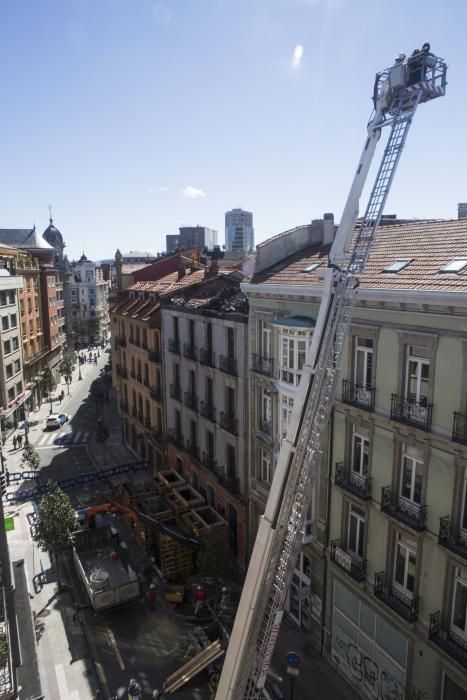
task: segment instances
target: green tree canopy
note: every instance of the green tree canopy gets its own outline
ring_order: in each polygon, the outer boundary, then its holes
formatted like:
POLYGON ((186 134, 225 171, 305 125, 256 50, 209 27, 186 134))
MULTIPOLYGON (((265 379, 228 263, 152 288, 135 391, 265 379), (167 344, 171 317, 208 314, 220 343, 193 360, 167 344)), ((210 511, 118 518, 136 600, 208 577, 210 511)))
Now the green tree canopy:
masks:
POLYGON ((62 375, 66 377, 71 378, 72 373, 75 367, 72 356, 68 355, 65 355, 62 360, 59 368, 62 375))
POLYGON ((40 465, 40 457, 36 449, 30 444, 25 445, 22 455, 22 467, 32 470, 37 470, 40 465))
POLYGON ((68 495, 60 489, 55 482, 49 481, 47 485, 47 491, 41 500, 36 526, 33 533, 33 539, 43 551, 52 551, 55 555, 69 546, 72 541, 72 535, 76 522, 76 516, 68 495))
POLYGON ((47 366, 44 370, 41 380, 41 387, 43 392, 49 394, 53 391, 56 386, 56 381, 53 374, 51 369, 47 366))

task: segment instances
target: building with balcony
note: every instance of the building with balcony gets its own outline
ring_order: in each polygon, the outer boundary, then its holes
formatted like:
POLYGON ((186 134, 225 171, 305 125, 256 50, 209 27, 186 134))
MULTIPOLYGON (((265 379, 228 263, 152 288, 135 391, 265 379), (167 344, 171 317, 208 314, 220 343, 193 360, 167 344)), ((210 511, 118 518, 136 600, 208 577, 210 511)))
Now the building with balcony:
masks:
POLYGON ((78 261, 70 264, 68 275, 69 279, 68 283, 71 307, 71 332, 77 344, 82 347, 92 344, 106 342, 109 337, 108 293, 109 283, 105 280, 101 266, 87 259, 84 253, 78 261))
MULTIPOLYGON (((341 364, 341 381, 330 424, 328 440, 304 532, 305 543, 295 571, 289 597, 289 612, 315 645, 319 635, 323 651, 363 698, 419 697, 451 699, 467 698, 467 521, 467 471, 466 426, 467 402, 467 220, 421 221, 380 226, 365 271, 361 276, 358 300, 341 364)), ((257 246, 257 271, 250 284, 242 286, 250 302, 250 414, 253 431, 250 447, 250 494, 251 524, 261 512, 272 475, 280 440, 284 437, 293 400, 294 385, 305 360, 322 293, 318 269, 326 265, 332 233, 327 238, 325 218, 321 242, 313 238, 312 227, 301 227, 257 246), (274 255, 274 245, 291 254, 283 260, 274 255)))
POLYGON ((62 276, 57 264, 57 255, 55 249, 34 229, 0 229, 0 242, 12 246, 22 253, 31 257, 35 262, 19 257, 17 263, 25 279, 22 292, 23 304, 22 332, 24 344, 23 348, 26 358, 28 388, 32 393, 31 405, 35 405, 40 396, 39 383, 41 372, 48 365, 58 378, 60 363, 65 342, 65 323, 62 276))
POLYGON ((245 296, 239 290, 239 272, 220 273, 214 260, 202 279, 178 292, 161 296, 164 375, 166 379, 165 407, 168 430, 168 465, 179 472, 229 524, 229 539, 231 552, 240 567, 245 568, 247 554, 247 494, 248 482, 246 464, 247 451, 248 415, 246 404, 246 385, 247 377, 246 354, 248 308, 245 296))
POLYGON ((178 292, 185 286, 204 278, 204 269, 186 274, 184 267, 177 272, 167 273, 167 260, 162 260, 151 265, 153 281, 136 281, 129 289, 119 292, 117 300, 110 308, 112 353, 113 383, 119 397, 119 407, 122 418, 125 442, 137 455, 151 464, 154 470, 161 469, 166 462, 166 429, 164 403, 165 398, 162 353, 160 299, 162 294, 178 292))
MULTIPOLYGON (((31 392, 26 390, 23 371, 23 356, 21 344, 21 332, 19 294, 23 286, 23 277, 10 274, 13 268, 0 267, 0 414, 1 440, 5 440, 25 417, 25 403, 29 399, 31 392)), ((5 263, 5 247, 1 246, 0 253, 2 265, 5 263)))

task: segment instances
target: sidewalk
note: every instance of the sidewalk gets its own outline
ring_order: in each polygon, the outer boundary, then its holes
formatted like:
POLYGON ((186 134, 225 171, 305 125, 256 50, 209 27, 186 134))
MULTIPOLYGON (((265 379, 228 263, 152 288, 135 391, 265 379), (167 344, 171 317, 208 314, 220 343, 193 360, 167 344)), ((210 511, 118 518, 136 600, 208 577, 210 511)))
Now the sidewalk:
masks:
POLYGON ((272 667, 275 673, 282 678, 283 682, 278 684, 288 699, 290 691, 290 677, 286 672, 285 655, 290 651, 294 651, 302 657, 302 665, 299 676, 294 680, 294 692, 297 700, 305 699, 310 700, 328 700, 332 699, 347 700, 356 700, 360 697, 340 675, 327 659, 321 656, 312 646, 306 635, 285 614, 273 658, 272 667))
MULTIPOLYGON (((73 396, 75 389, 81 385, 81 381, 85 380, 92 371, 100 370, 106 363, 108 359, 108 353, 101 353, 101 357, 98 360, 97 366, 89 363, 81 366, 81 370, 82 380, 78 380, 78 367, 74 368, 73 379, 69 387, 70 395, 67 394, 67 386, 63 376, 53 393, 55 397, 63 390, 65 395, 63 400, 59 403, 56 399, 52 403, 52 413, 67 413, 67 409, 73 396)), ((29 412, 28 418, 29 428, 28 436, 29 442, 34 446, 42 436, 45 424, 45 421, 51 412, 49 399, 44 399, 41 405, 34 410, 29 412)), ((8 471, 14 471, 20 466, 21 460, 22 448, 18 448, 14 449, 13 444, 13 437, 23 436, 22 447, 25 445, 25 436, 24 421, 21 421, 17 429, 5 440, 3 447, 3 455, 7 462, 7 467, 8 471)))
MULTIPOLYGON (((30 502, 18 505, 4 504, 4 516, 13 518, 15 528, 8 533, 8 545, 15 581, 15 597, 23 664, 16 670, 20 688, 18 696, 20 700, 43 696, 49 700, 90 700, 96 697, 99 686, 95 668, 88 647, 82 625, 76 614, 73 597, 66 584, 64 592, 59 594, 55 571, 51 566, 48 553, 40 551, 31 538, 30 529, 34 516, 34 504, 30 502), (43 573, 41 585, 34 577, 43 573)), ((46 400, 37 410, 30 413, 29 420, 32 424, 29 431, 29 440, 33 445, 43 436, 44 422, 50 412, 50 403, 46 400)), ((76 368, 68 397, 64 379, 54 393, 60 393, 62 386, 66 396, 60 404, 54 400, 53 411, 66 413, 70 401, 77 388, 82 385, 76 368)), ((13 450, 12 434, 3 447, 3 452, 9 471, 21 470, 21 449, 13 450)), ((97 365, 81 365, 83 381, 91 374, 96 377, 107 361, 109 355, 102 353, 97 365)), ((14 434, 24 434, 24 428, 18 428, 14 434)))

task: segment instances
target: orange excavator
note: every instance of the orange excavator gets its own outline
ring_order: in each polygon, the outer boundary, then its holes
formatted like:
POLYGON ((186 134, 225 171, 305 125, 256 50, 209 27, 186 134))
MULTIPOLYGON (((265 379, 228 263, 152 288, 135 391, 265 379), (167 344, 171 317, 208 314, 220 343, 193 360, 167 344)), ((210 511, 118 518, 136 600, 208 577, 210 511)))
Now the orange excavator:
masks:
POLYGON ((96 527, 96 515, 102 513, 118 513, 126 515, 134 522, 140 521, 170 537, 198 551, 201 546, 200 540, 183 530, 174 526, 159 521, 146 514, 114 501, 105 503, 90 507, 85 510, 84 514, 89 523, 90 528, 96 527))

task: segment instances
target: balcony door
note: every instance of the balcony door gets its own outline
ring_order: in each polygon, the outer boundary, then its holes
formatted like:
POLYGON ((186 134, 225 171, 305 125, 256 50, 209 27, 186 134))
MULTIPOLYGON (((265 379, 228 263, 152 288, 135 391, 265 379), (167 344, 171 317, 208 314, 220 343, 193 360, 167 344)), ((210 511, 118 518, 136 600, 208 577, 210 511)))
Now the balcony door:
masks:
POLYGON ((294 571, 289 591, 289 614, 292 619, 297 625, 306 629, 310 629, 311 621, 310 616, 311 612, 311 563, 309 557, 301 553, 298 558, 294 571))
POLYGON ((353 484, 358 487, 363 488, 365 485, 368 474, 369 448, 369 438, 354 431, 353 437, 352 460, 350 479, 353 484))
POLYGON ((395 551, 393 585, 395 592, 400 594, 404 598, 411 600, 414 596, 415 586, 416 564, 416 547, 414 543, 399 538, 396 542, 395 551))
POLYGON ((454 583, 454 591, 452 608, 451 627, 451 631, 465 643, 467 643, 467 575, 461 570, 456 568, 456 575, 454 583))
POLYGON ((349 509, 347 546, 348 552, 357 559, 363 559, 364 555, 365 524, 366 520, 365 513, 356 507, 352 505, 349 509))
POLYGON ((354 365, 354 370, 355 398, 359 403, 366 404, 371 404, 371 391, 373 383, 373 340, 369 338, 365 338, 357 336, 355 340, 354 365))
POLYGON ((412 348, 409 346, 409 355, 407 359, 406 372, 405 397, 407 404, 406 412, 415 420, 419 420, 423 422, 426 418, 427 413, 428 393, 430 374, 430 364, 428 360, 416 356, 412 354, 412 348))
POLYGON ((420 514, 422 495, 423 473, 423 462, 408 455, 403 454, 402 458, 399 503, 401 507, 414 517, 418 518, 420 514))

